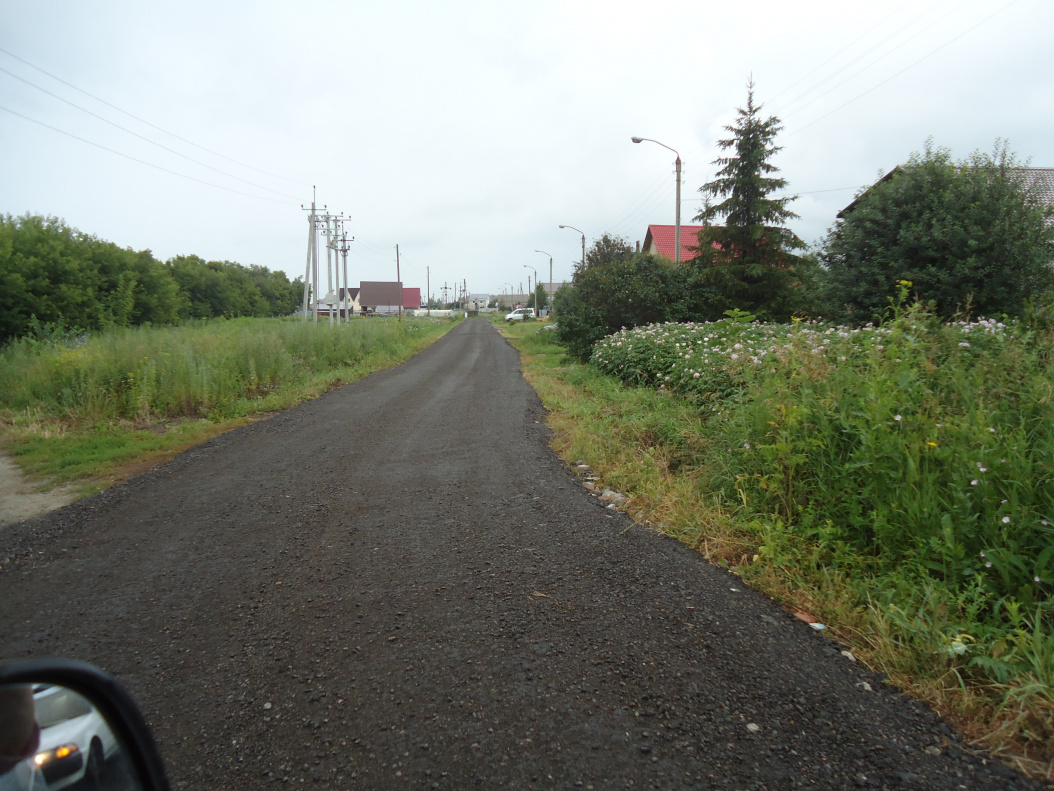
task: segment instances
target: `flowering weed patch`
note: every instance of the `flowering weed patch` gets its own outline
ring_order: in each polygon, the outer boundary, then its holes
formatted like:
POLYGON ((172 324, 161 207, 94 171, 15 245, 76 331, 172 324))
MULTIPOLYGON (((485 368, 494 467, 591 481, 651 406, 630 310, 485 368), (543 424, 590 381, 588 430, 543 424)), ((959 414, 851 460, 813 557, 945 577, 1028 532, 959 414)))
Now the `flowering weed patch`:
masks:
POLYGON ((735 502, 737 522, 750 527, 755 537, 738 569, 748 578, 781 573, 811 575, 818 591, 835 577, 852 594, 845 606, 870 611, 886 636, 875 642, 880 664, 896 673, 945 678, 945 683, 1002 690, 1003 706, 1029 708, 1028 725, 1017 730, 1032 758, 1050 767, 1054 761, 1054 348, 1054 338, 1023 326, 984 321, 943 324, 919 308, 910 308, 883 325, 855 329, 817 324, 768 325, 730 321, 702 324, 663 324, 624 330, 596 344, 592 365, 627 382, 680 394, 697 406, 710 438, 696 462, 700 503, 717 496, 725 506, 735 502))

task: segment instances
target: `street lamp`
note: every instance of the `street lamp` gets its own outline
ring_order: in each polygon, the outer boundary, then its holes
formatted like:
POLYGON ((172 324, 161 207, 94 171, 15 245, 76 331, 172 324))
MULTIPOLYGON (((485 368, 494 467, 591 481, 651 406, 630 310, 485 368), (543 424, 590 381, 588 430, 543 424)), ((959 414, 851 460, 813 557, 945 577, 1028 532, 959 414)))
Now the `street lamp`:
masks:
POLYGON ((675 242, 675 263, 680 263, 681 259, 681 235, 680 231, 681 225, 680 221, 681 201, 681 182, 682 162, 679 153, 674 149, 656 140, 634 136, 630 139, 636 144, 646 141, 655 143, 674 152, 676 156, 675 164, 676 180, 676 219, 675 242))
POLYGON ((549 287, 551 290, 553 281, 552 262, 552 255, 544 251, 540 250, 535 250, 535 252, 545 255, 549 256, 549 272, 550 276, 549 287))
POLYGON ((576 231, 582 234, 582 260, 581 264, 583 271, 586 265, 585 252, 585 236, 584 232, 578 229, 573 226, 567 225, 559 225, 559 228, 564 229, 571 229, 576 231))
MULTIPOLYGON (((529 265, 522 265, 526 268, 532 269, 535 275, 535 283, 537 288, 537 270, 533 267, 529 265)), ((534 307, 537 315, 538 310, 536 293, 531 293, 534 298, 534 307)), ((530 292, 530 278, 529 276, 528 289, 530 292)))

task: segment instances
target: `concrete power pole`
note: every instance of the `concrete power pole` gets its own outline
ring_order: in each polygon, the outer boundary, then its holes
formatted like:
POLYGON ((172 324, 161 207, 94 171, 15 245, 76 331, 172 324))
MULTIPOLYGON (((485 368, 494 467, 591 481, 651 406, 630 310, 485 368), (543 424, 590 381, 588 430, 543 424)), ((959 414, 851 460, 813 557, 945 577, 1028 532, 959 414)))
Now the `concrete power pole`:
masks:
POLYGON ((398 313, 398 318, 401 322, 403 302, 401 277, 400 270, 400 266, 399 245, 396 243, 397 269, 397 281, 400 286, 398 313))
MULTIPOLYGON (((314 322, 318 320, 317 307, 321 297, 319 286, 319 264, 318 237, 319 233, 327 237, 326 247, 327 255, 328 293, 324 296, 329 308, 330 325, 333 326, 334 286, 334 261, 337 245, 338 224, 343 222, 343 215, 333 215, 327 212, 325 204, 321 215, 317 209, 317 203, 313 190, 313 198, 309 211, 302 204, 301 208, 311 212, 308 216, 309 226, 308 246, 305 271, 304 291, 302 304, 303 320, 307 321, 307 312, 310 306, 314 322)), ((337 275, 339 280, 339 260, 337 275)))
MULTIPOLYGON (((350 324, 351 306, 351 301, 348 277, 347 257, 350 249, 348 237, 342 226, 339 249, 337 250, 343 256, 343 277, 344 287, 343 294, 340 300, 340 306, 343 311, 342 323, 350 324)), ((354 242, 354 236, 349 240, 354 242)))
MULTIPOLYGON (((309 301, 313 303, 317 300, 317 294, 313 293, 312 289, 317 279, 317 248, 316 205, 315 190, 313 186, 313 195, 309 216, 308 214, 309 230, 302 309, 303 321, 307 321, 309 301)), ((317 323, 317 310, 312 304, 312 312, 317 323)), ((302 205, 302 211, 306 208, 302 205)))

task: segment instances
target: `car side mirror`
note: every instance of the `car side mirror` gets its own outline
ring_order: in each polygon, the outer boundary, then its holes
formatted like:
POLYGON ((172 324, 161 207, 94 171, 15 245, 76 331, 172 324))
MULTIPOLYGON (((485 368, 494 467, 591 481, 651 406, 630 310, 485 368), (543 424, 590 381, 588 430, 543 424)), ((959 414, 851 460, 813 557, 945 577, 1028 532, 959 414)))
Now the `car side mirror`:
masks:
POLYGON ((0 791, 52 791, 76 784, 80 787, 135 789, 142 791, 170 791, 162 757, 137 705, 116 679, 87 663, 73 660, 45 659, 0 664, 0 791))

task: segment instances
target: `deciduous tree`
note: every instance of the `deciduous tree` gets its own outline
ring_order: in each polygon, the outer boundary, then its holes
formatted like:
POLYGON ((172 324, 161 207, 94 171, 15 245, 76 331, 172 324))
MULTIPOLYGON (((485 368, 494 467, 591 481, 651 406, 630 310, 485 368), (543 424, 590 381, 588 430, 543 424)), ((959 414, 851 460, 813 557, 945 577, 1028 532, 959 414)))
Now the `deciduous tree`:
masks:
POLYGON ((896 292, 898 281, 910 281, 913 295, 934 305, 941 316, 950 317, 968 306, 977 315, 1020 314, 1026 301, 1051 287, 1051 263, 1054 258, 1054 226, 1050 222, 1052 211, 1027 184, 1026 175, 1005 143, 998 140, 992 155, 978 152, 956 164, 947 149, 935 148, 929 140, 921 154, 917 153, 883 179, 862 193, 831 229, 825 239, 822 260, 828 271, 828 299, 834 316, 862 323, 880 315, 896 292))

